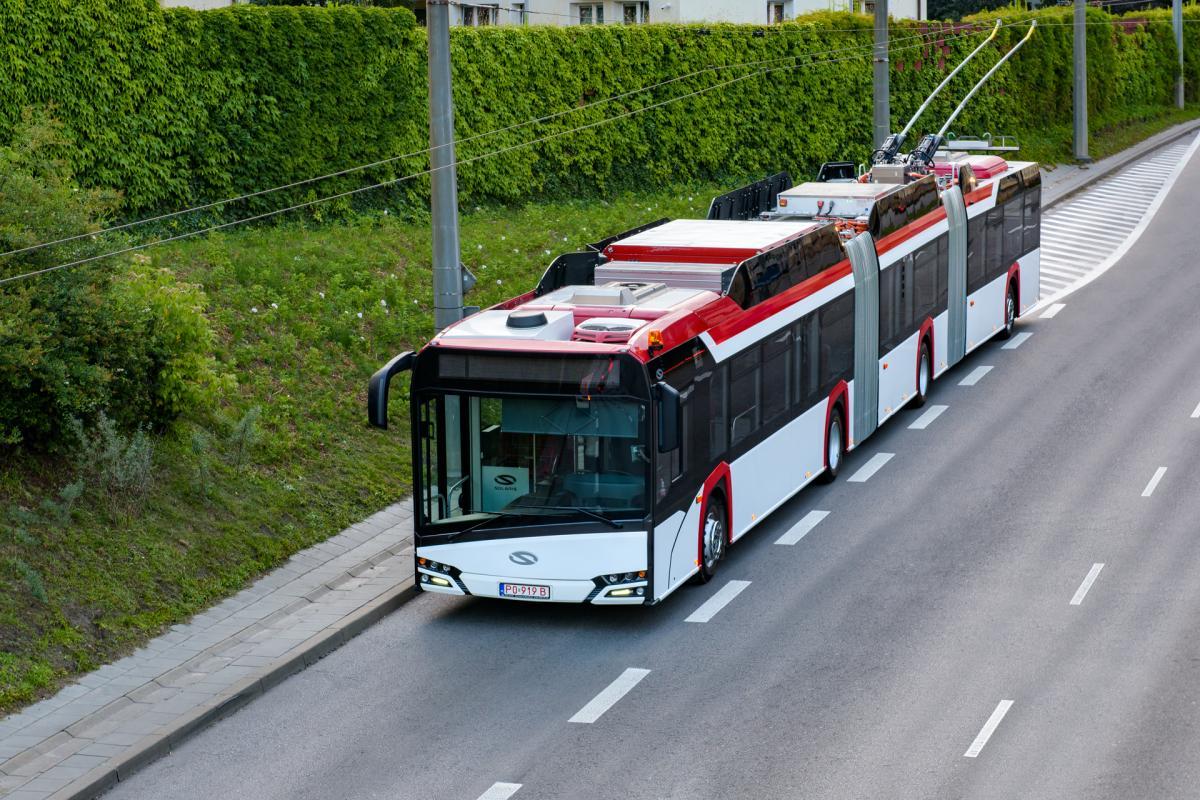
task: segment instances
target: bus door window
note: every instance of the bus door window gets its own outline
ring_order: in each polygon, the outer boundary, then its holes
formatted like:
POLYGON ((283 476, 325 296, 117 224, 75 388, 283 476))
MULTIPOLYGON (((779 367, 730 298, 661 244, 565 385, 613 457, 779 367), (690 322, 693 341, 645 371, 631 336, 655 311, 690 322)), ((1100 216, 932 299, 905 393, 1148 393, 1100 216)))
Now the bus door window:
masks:
POLYGON ((782 415, 791 405, 790 391, 792 384, 790 355, 792 335, 790 330, 786 329, 773 335, 762 343, 762 388, 763 422, 769 424, 782 415))
POLYGON ((984 241, 986 283, 1008 270, 1004 262, 1004 209, 998 207, 990 210, 986 213, 986 235, 984 241))
POLYGON ((914 256, 913 304, 916 322, 918 326, 924 319, 937 313, 938 297, 938 276, 941 266, 939 259, 938 242, 934 241, 919 249, 914 256))
POLYGON ((811 407, 817 400, 820 386, 819 375, 820 351, 820 331, 816 312, 811 312, 800 320, 795 329, 795 362, 797 366, 797 386, 796 393, 803 409, 811 407))
POLYGON ((881 357, 894 348, 900 326, 898 318, 900 306, 898 273, 899 264, 879 270, 879 353, 881 357))
POLYGON ((730 387, 730 448, 735 446, 746 439, 758 429, 761 419, 761 404, 759 378, 760 352, 758 348, 753 348, 735 357, 731 368, 730 387))
POLYGON ((1024 221, 1023 252, 1028 253, 1040 247, 1041 188, 1040 184, 1026 190, 1024 206, 1024 221))
POLYGON ((854 299, 853 292, 849 292, 828 303, 820 309, 821 346, 821 383, 820 396, 827 395, 840 380, 851 380, 853 376, 854 354, 854 299))
POLYGON ((708 385, 708 425, 709 457, 714 462, 724 455, 728 446, 728 365, 722 364, 713 368, 711 373, 697 377, 697 382, 704 380, 708 385))
POLYGON ((937 241, 937 259, 935 268, 937 295, 935 306, 935 314, 948 310, 949 253, 948 244, 948 234, 942 234, 937 241))
POLYGON ((986 257, 986 214, 981 214, 969 220, 968 229, 967 284, 967 293, 973 293, 985 284, 987 280, 986 257))
POLYGON ((1004 204, 1004 255, 1001 272, 1007 272, 1008 267, 1023 255, 1024 205, 1024 193, 1018 192, 1004 204))

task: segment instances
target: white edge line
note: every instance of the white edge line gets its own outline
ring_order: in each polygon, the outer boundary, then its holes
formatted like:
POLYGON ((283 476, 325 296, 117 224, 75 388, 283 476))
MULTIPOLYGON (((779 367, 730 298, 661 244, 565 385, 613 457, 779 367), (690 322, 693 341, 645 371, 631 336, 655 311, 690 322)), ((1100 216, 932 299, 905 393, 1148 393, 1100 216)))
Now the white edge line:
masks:
POLYGON ((1097 578, 1104 566, 1104 563, 1095 563, 1091 568, 1081 584, 1070 601, 1070 605, 1076 606, 1080 605, 1097 578))
POLYGON ((1056 302, 1047 307, 1043 313, 1037 318, 1042 319, 1053 319, 1065 306, 1065 304, 1056 302))
POLYGON ((686 618, 684 622, 701 623, 706 623, 750 585, 750 581, 730 580, 690 615, 686 618))
POLYGON ((1189 418, 1196 419, 1200 419, 1200 405, 1199 403, 1189 418))
POLYGON ((795 545, 816 527, 831 512, 820 510, 811 510, 776 541, 776 545, 795 545))
POLYGON ((968 749, 963 756, 971 759, 977 757, 1013 704, 1012 700, 1001 700, 968 749))
POLYGON ((1150 497, 1153 493, 1167 470, 1166 466, 1160 466, 1155 472, 1143 491, 1141 495, 1143 497, 1150 497))
POLYGON ((487 789, 477 800, 507 800, 515 794, 522 786, 522 784, 512 783, 497 782, 487 789))
MULTIPOLYGON (((1149 225, 1185 167, 1200 146, 1200 134, 1193 134, 1194 138, 1183 157, 1177 162, 1162 186, 1158 194, 1147 209, 1142 219, 1120 246, 1090 274, 1073 285, 1040 300, 1023 313, 1027 314, 1035 312, 1041 308, 1068 296, 1075 291, 1092 282, 1119 261, 1138 239, 1149 225)), ((1088 190, 1084 189, 1081 194, 1088 190)))
POLYGON ((916 420, 908 426, 909 429, 916 430, 924 430, 944 412, 949 408, 945 405, 932 405, 916 420))
POLYGON ((636 668, 628 668, 578 712, 570 718, 568 722, 590 724, 595 722, 649 674, 651 670, 636 668))

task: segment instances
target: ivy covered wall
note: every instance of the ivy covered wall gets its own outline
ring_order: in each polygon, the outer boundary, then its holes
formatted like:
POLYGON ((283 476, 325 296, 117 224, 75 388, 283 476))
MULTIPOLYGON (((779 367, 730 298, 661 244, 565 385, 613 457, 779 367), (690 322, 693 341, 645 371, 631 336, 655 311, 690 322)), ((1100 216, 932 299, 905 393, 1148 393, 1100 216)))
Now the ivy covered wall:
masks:
MULTIPOLYGON (((423 149, 427 141, 425 35, 408 10, 349 7, 239 7, 204 12, 159 9, 156 0, 13 0, 0 5, 0 141, 7 138, 25 106, 50 104, 76 142, 73 168, 84 184, 121 189, 129 216, 253 191, 423 149)), ((782 168, 802 172, 823 160, 866 157, 870 138, 870 20, 862 15, 819 13, 781 26, 677 25, 455 29, 452 36, 459 145, 461 198, 517 200, 544 193, 596 193, 626 184, 759 173, 782 168), (572 111, 534 126, 469 138, 566 110, 572 111), (689 76, 653 90, 586 105, 679 76, 689 76), (472 159, 501 148, 515 148, 495 157, 472 159)), ((971 104, 954 128, 967 134, 987 131, 1027 137, 1069 121, 1071 110, 1071 10, 1055 8, 1036 14, 1041 26, 1033 39, 971 104)), ((1089 8, 1089 75, 1092 115, 1109 119, 1171 103, 1175 56, 1167 12, 1151 12, 1120 18, 1089 8)), ((1002 12, 988 12, 967 23, 893 23, 892 110, 898 126, 1002 12)), ((225 209, 235 216, 425 170, 428 161, 420 155, 225 209)), ((927 127, 934 128, 973 82, 1024 33, 1024 24, 1002 29, 994 51, 977 58, 927 114, 927 127)), ((1200 27, 1187 25, 1189 96, 1200 86, 1200 27)), ((371 203, 419 199, 429 181, 419 178, 368 198, 371 203)))

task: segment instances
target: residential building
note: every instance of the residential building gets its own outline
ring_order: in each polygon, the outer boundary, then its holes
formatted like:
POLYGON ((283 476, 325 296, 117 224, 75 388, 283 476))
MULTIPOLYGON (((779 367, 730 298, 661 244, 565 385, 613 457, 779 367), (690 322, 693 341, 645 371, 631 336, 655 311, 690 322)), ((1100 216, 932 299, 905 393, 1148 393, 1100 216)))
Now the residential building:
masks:
MULTIPOLYGON (((823 10, 848 10, 852 7, 861 12, 874 13, 874 0, 521 0, 463 0, 463 4, 451 8, 452 24, 474 26, 523 24, 562 25, 610 24, 614 23, 637 24, 656 22, 692 23, 716 22, 770 24, 786 22, 808 12, 823 10)), ((893 17, 927 19, 928 0, 889 0, 889 12, 893 17)), ((416 2, 418 17, 423 19, 424 3, 416 2)))

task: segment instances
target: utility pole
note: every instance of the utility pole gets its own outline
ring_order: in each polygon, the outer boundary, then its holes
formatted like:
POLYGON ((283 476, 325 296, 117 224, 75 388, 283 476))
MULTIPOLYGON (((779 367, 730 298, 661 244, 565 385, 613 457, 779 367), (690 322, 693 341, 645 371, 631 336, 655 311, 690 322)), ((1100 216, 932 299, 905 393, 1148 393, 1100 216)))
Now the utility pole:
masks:
POLYGON ((449 33, 449 0, 428 0, 426 7, 430 138, 431 202, 435 330, 439 331, 461 319, 463 315, 463 282, 458 224, 457 191, 449 33))
POLYGON ((1074 0, 1074 86, 1073 93, 1074 115, 1074 149, 1076 161, 1088 164, 1091 160, 1088 154, 1087 87, 1086 34, 1086 0, 1074 0))
POLYGON ((874 13, 874 44, 873 67, 874 105, 874 147, 879 148, 891 133, 889 90, 888 25, 888 0, 875 0, 874 13))
POLYGON ((1185 101, 1184 68, 1183 35, 1182 0, 1173 0, 1173 25, 1177 47, 1177 52, 1179 68, 1179 74, 1177 80, 1177 108, 1184 109, 1185 101))

